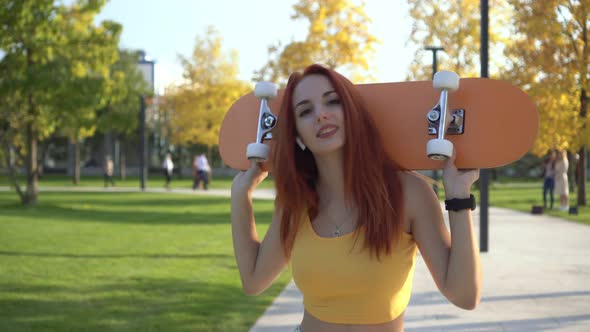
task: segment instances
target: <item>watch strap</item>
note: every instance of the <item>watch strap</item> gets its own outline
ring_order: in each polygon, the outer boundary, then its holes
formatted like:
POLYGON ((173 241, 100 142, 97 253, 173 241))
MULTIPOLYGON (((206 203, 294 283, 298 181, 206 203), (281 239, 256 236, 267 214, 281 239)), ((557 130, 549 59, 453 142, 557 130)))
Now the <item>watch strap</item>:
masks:
POLYGON ((462 199, 456 198, 448 200, 445 200, 445 208, 446 210, 457 211, 468 209, 473 210, 475 210, 476 205, 475 198, 473 194, 472 195, 471 193, 469 198, 462 199))

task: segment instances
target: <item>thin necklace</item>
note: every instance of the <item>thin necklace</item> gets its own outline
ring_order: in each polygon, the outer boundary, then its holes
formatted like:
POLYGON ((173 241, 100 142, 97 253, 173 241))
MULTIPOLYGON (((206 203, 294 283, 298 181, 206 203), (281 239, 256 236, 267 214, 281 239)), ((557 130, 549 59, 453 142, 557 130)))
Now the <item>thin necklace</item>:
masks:
POLYGON ((340 229, 347 221, 344 221, 342 224, 338 225, 332 222, 330 223, 336 227, 336 230, 331 233, 332 237, 338 237, 342 235, 342 233, 340 229))
POLYGON ((332 237, 338 237, 342 235, 342 231, 341 229, 344 225, 348 223, 349 219, 345 219, 345 221, 339 224, 334 223, 332 217, 328 215, 329 220, 330 224, 334 225, 336 228, 331 234, 332 237))

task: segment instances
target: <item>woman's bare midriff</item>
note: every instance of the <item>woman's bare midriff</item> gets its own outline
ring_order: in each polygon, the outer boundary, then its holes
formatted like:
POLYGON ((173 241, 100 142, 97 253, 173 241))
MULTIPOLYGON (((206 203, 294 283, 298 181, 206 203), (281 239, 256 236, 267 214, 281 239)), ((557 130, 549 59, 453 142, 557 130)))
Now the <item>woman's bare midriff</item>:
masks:
POLYGON ((403 332, 403 313, 398 317, 395 320, 379 324, 340 324, 328 323, 320 320, 305 311, 301 325, 301 330, 304 332, 403 332))

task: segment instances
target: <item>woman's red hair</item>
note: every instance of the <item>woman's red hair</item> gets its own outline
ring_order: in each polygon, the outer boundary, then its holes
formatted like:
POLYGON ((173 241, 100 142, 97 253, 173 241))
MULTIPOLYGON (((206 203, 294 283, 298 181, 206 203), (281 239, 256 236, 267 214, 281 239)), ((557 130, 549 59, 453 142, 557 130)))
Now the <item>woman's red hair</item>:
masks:
POLYGON ((290 76, 282 101, 277 127, 273 134, 275 136, 272 159, 276 191, 276 206, 282 210, 281 223, 281 238, 286 256, 289 257, 299 225, 307 214, 310 220, 314 220, 318 213, 319 198, 316 189, 318 173, 313 155, 308 149, 304 151, 297 146, 295 139, 297 135, 292 97, 295 88, 302 78, 309 75, 318 74, 327 77, 340 98, 344 115, 345 139, 343 158, 344 182, 346 199, 354 204, 358 211, 358 227, 365 230, 364 246, 379 258, 381 254, 389 254, 394 241, 398 241, 403 230, 402 191, 400 176, 401 168, 386 154, 377 129, 361 97, 353 84, 343 76, 332 70, 317 64, 307 67, 302 74, 297 72, 290 76))

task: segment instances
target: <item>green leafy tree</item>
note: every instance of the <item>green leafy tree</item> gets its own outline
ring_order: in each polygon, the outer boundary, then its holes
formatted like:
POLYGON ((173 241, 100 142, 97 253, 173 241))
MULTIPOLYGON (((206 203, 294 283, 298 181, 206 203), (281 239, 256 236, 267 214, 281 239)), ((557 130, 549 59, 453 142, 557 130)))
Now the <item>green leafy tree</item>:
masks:
POLYGON ((56 22, 62 30, 61 44, 68 46, 60 49, 58 53, 62 66, 61 84, 56 92, 56 103, 59 116, 59 126, 74 146, 73 183, 78 184, 80 177, 80 145, 85 138, 93 136, 96 130, 97 122, 97 110, 106 106, 109 97, 113 92, 110 74, 111 68, 118 59, 118 43, 122 28, 119 24, 107 21, 98 26, 94 26, 93 21, 100 9, 99 2, 93 1, 83 1, 69 8, 64 6, 60 8, 63 13, 56 18, 56 22))
MULTIPOLYGON (((51 23, 51 18, 57 14, 57 8, 53 6, 53 1, 46 0, 12 1, 5 1, 0 2, 0 49, 5 53, 0 64, 0 77, 2 77, 0 89, 0 98, 8 104, 2 106, 4 115, 9 122, 8 141, 7 145, 15 151, 22 159, 27 170, 27 185, 25 190, 21 190, 20 186, 16 183, 16 189, 24 204, 35 204, 37 197, 37 181, 38 177, 37 158, 37 140, 52 131, 54 124, 45 107, 50 95, 47 91, 50 87, 47 81, 56 72, 56 68, 50 64, 54 57, 55 44, 50 46, 56 35, 55 28, 51 23)), ((13 179, 16 179, 14 169, 12 169, 13 179)))
POLYGON ((105 134, 106 150, 108 154, 113 152, 109 150, 111 141, 115 134, 122 146, 120 157, 120 175, 123 180, 126 176, 126 165, 125 154, 127 138, 137 130, 138 124, 138 114, 140 107, 140 96, 150 96, 152 92, 137 67, 140 56, 138 52, 127 50, 119 50, 119 54, 118 61, 111 66, 110 73, 106 88, 106 105, 99 112, 96 124, 99 131, 105 134))
POLYGON ((112 60, 111 43, 117 44, 121 26, 113 22, 105 22, 95 27, 92 21, 105 2, 98 0, 81 0, 71 6, 56 5, 50 0, 0 0, 0 49, 5 55, 0 61, 0 100, 7 103, 0 108, 9 122, 5 147, 14 150, 24 163, 27 183, 24 191, 15 180, 14 184, 23 204, 32 205, 37 202, 39 169, 37 159, 38 141, 52 134, 58 125, 71 135, 79 137, 92 131, 92 112, 99 103, 94 93, 101 90, 102 81, 112 60))
POLYGON ((362 81, 369 76, 370 69, 369 61, 374 54, 374 48, 378 40, 368 32, 368 27, 371 22, 370 18, 364 11, 364 1, 357 5, 352 0, 300 0, 293 7, 295 13, 290 17, 294 20, 303 20, 309 22, 307 38, 302 41, 294 41, 284 46, 279 42, 268 47, 269 59, 266 65, 255 73, 254 81, 270 81, 280 83, 284 83, 292 72, 300 70, 314 63, 321 63, 331 68, 347 73, 353 81, 362 81))

